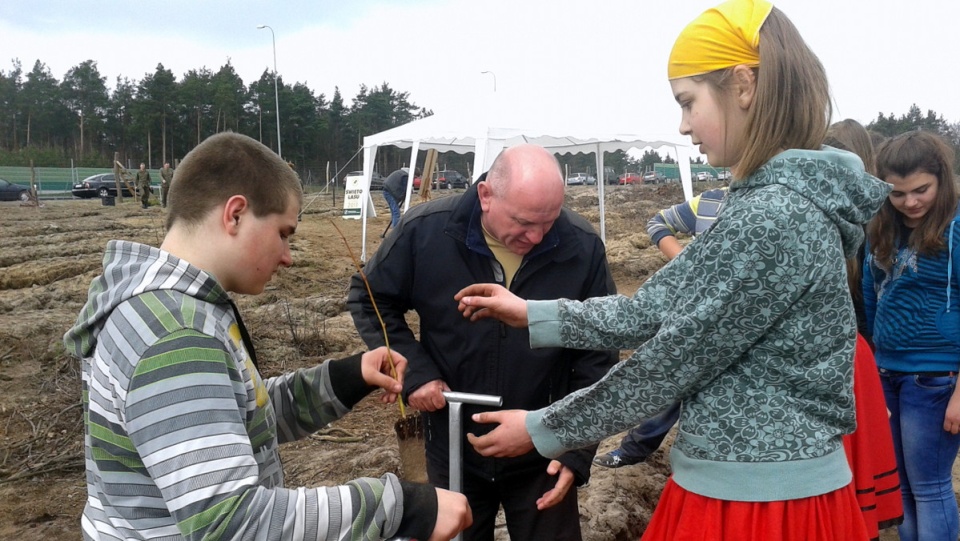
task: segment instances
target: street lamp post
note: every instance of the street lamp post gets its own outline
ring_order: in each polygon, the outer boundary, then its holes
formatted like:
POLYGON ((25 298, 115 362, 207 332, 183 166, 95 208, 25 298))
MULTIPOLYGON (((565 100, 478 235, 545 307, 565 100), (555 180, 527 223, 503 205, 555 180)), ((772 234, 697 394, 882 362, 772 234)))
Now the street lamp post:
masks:
POLYGON ((276 56, 275 37, 274 30, 268 25, 258 25, 256 29, 269 29, 271 33, 273 48, 274 70, 273 74, 275 86, 275 101, 276 111, 277 133, 278 156, 282 158, 281 142, 280 135, 279 101, 278 92, 277 73, 276 56))
POLYGON ((497 87, 496 74, 492 71, 482 71, 481 74, 489 74, 493 76, 493 87, 495 93, 497 89, 497 87))

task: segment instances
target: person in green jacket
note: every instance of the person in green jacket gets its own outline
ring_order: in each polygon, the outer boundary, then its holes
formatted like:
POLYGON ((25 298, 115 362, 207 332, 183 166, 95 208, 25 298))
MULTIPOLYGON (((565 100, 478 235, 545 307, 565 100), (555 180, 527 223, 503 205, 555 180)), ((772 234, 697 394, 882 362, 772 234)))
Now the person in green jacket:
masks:
POLYGON ((161 206, 166 209, 167 203, 167 197, 174 175, 174 171, 170 166, 169 162, 165 162, 160 171, 161 181, 161 206))
POLYGON ((292 265, 290 239, 297 227, 303 193, 296 175, 273 151, 247 136, 226 132, 209 137, 184 158, 170 192, 167 232, 159 248, 128 241, 109 241, 104 259, 104 272, 91 283, 87 303, 63 341, 68 351, 81 359, 88 499, 80 521, 84 540, 138 539, 142 540, 221 539, 371 541, 398 536, 447 541, 472 523, 465 496, 427 485, 405 482, 389 473, 379 478, 359 478, 337 487, 285 488, 278 444, 306 437, 341 417, 377 386, 385 389, 382 400, 392 403, 400 392, 407 359, 384 348, 270 378, 262 378, 253 344, 230 294, 260 294, 278 269, 292 265))
POLYGON ((143 209, 147 209, 149 205, 149 197, 151 189, 151 179, 149 171, 147 171, 144 163, 141 163, 136 174, 136 183, 137 187, 140 192, 141 203, 143 209))

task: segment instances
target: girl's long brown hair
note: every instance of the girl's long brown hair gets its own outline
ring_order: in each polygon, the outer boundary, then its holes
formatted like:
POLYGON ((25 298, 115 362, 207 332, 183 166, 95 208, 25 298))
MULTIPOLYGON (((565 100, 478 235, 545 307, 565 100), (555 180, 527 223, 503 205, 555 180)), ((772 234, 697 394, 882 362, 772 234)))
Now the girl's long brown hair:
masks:
POLYGON ((781 151, 789 149, 819 149, 825 137, 832 113, 828 82, 822 63, 807 45, 792 22, 775 6, 761 27, 759 35, 759 66, 757 70, 757 87, 753 105, 749 113, 745 137, 744 152, 736 168, 739 178, 746 178, 781 151))
MULTIPOLYGON (((916 131, 902 134, 886 141, 877 151, 877 176, 883 180, 892 175, 906 177, 917 172, 924 172, 937 177, 937 197, 933 205, 907 240, 908 245, 919 254, 934 255, 945 248, 944 232, 956 214, 958 199, 953 170, 954 152, 940 137, 930 132, 916 131)), ((867 236, 876 262, 882 269, 890 269, 901 241, 900 237, 902 221, 902 216, 893 206, 888 198, 867 228, 867 236)))

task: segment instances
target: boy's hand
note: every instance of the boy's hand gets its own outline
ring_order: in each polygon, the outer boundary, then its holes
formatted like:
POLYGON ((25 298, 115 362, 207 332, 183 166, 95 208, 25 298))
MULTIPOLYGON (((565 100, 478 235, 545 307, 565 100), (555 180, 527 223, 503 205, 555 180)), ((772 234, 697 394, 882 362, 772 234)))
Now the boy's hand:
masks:
POLYGON ((484 318, 495 318, 513 327, 523 328, 528 326, 526 302, 498 284, 475 284, 466 287, 457 293, 453 299, 459 302, 458 309, 462 312, 464 317, 474 321, 484 318))
POLYGON ((437 488, 437 494, 438 506, 436 523, 429 541, 448 541, 472 524, 472 512, 465 496, 459 493, 437 488))
POLYGON ((363 379, 368 385, 380 387, 385 391, 379 400, 385 403, 394 403, 402 389, 403 378, 407 365, 407 359, 394 350, 388 350, 385 346, 362 354, 361 367, 363 379))

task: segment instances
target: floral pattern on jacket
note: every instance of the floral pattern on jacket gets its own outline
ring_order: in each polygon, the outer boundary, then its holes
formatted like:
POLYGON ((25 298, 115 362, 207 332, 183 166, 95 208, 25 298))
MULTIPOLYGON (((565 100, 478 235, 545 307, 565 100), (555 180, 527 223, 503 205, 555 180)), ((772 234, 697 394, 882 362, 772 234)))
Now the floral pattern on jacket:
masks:
POLYGON ((846 281, 845 258, 854 255, 863 238, 862 225, 876 212, 890 188, 865 172, 853 154, 826 149, 822 151, 787 151, 774 158, 751 176, 732 185, 724 210, 713 226, 639 288, 632 298, 620 296, 557 303, 557 320, 551 324, 558 335, 541 335, 531 315, 531 341, 535 346, 560 345, 578 348, 636 348, 635 352, 597 384, 568 397, 543 411, 539 421, 566 449, 602 439, 634 425, 679 400, 684 406, 674 451, 699 464, 781 462, 823 457, 840 449, 842 434, 853 431, 852 363, 856 331, 854 312, 846 281))

